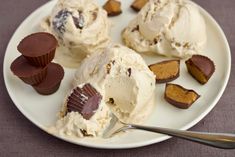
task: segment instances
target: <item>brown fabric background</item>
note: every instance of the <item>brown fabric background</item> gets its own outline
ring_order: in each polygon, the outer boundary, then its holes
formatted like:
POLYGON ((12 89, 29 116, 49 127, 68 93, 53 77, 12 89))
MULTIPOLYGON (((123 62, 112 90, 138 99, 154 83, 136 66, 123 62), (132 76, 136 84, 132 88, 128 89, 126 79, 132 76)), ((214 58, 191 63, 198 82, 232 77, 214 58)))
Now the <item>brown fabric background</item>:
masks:
MULTIPOLYGON (((61 156, 65 157, 70 156, 79 156, 84 157, 93 156, 100 157, 98 156, 116 157, 120 156, 124 157, 128 156, 141 157, 159 156, 164 157, 194 157, 198 156, 215 157, 235 157, 235 150, 222 150, 213 148, 174 138, 160 143, 140 148, 125 150, 99 150, 87 148, 71 144, 55 138, 45 133, 39 129, 22 115, 13 104, 5 88, 3 77, 1 77, 0 82, 0 157, 20 156, 24 157, 61 156)), ((198 124, 190 130, 203 131, 228 132, 235 132, 235 62, 232 62, 232 68, 230 80, 226 90, 222 97, 214 109, 198 124)), ((17 27, 30 13, 43 4, 47 2, 47 0, 0 0, 0 53, 1 67, 2 65, 5 51, 8 42, 17 27)), ((230 44, 233 60, 235 56, 235 34, 235 0, 193 0, 209 12, 217 20, 224 30, 230 44)))

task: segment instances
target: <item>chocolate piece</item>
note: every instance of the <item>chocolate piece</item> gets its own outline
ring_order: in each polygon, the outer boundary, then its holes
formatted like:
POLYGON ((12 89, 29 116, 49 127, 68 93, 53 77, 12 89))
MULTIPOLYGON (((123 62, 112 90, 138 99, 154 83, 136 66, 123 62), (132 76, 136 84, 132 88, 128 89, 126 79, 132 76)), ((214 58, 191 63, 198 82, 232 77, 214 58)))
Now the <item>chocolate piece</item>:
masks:
POLYGON ((178 78, 180 73, 180 60, 169 60, 165 61, 150 65, 149 67, 152 72, 156 75, 156 83, 164 83, 172 81, 178 78))
POLYGON ((33 87, 39 94, 46 95, 52 94, 57 91, 64 76, 64 71, 62 67, 58 64, 54 63, 50 63, 49 65, 48 63, 47 74, 47 75, 45 79, 39 84, 33 86, 33 87))
POLYGON ((138 25, 132 29, 131 32, 139 31, 139 25, 138 25))
POLYGON ((67 102, 67 111, 69 112, 76 111, 74 112, 79 112, 85 119, 89 120, 95 113, 95 112, 98 108, 101 101, 102 97, 96 90, 95 88, 88 83, 89 84, 85 84, 82 88, 78 87, 74 88, 70 96, 68 97, 67 102))
POLYGON ((93 19, 93 21, 95 21, 97 17, 97 15, 98 9, 97 9, 92 13, 93 19))
POLYGON ((136 0, 132 3, 131 8, 137 12, 139 12, 149 0, 136 0))
POLYGON ((110 16, 116 16, 122 13, 121 6, 121 2, 120 2, 116 0, 109 0, 104 4, 103 8, 107 11, 109 17, 110 16))
POLYGON ((21 80, 30 85, 34 85, 39 83, 43 81, 43 80, 46 76, 47 72, 47 67, 37 67, 33 66, 30 64, 29 63, 25 57, 21 55, 13 61, 10 68, 11 68, 11 70, 14 74, 14 75, 18 76, 21 80))
POLYGON ((131 76, 132 70, 133 69, 129 68, 127 70, 129 78, 131 76))
POLYGON ((72 15, 72 13, 66 9, 62 9, 64 10, 60 10, 57 14, 53 19, 52 24, 54 30, 60 34, 63 34, 65 31, 65 24, 67 23, 67 19, 69 15, 72 15))
POLYGON ((186 89, 183 87, 179 85, 175 84, 171 84, 167 83, 165 89, 165 93, 164 97, 166 101, 175 106, 182 109, 186 109, 190 107, 200 96, 196 92, 192 90, 186 89))
POLYGON ((112 68, 111 63, 108 63, 106 66, 107 75, 108 74, 110 74, 111 68, 112 68))
POLYGON ((114 104, 114 99, 113 98, 109 98, 108 104, 109 103, 110 104, 114 104))
POLYGON ((89 135, 86 130, 80 129, 80 130, 83 135, 84 136, 89 137, 87 136, 91 136, 93 135, 89 135))
POLYGON ((37 66, 41 66, 43 67, 50 63, 54 57, 56 48, 58 43, 57 42, 56 38, 51 34, 44 32, 39 32, 30 35, 26 37, 21 41, 17 47, 18 51, 33 65, 37 66))
POLYGON ((84 23, 85 23, 84 17, 82 13, 83 12, 79 12, 79 17, 77 17, 73 16, 73 20, 76 27, 77 28, 82 29, 84 27, 84 23))
POLYGON ((206 56, 198 55, 193 55, 192 57, 185 62, 189 73, 200 83, 203 84, 207 83, 208 81, 211 77, 215 70, 215 66, 213 61, 207 57, 206 56))

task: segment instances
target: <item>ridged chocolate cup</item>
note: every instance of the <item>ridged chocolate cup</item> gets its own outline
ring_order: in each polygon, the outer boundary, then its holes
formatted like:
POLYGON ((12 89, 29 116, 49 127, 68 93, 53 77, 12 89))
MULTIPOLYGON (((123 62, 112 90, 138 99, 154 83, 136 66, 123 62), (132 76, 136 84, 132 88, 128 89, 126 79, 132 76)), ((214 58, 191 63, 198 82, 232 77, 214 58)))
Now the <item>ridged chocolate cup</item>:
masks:
POLYGON ((83 116, 83 118, 88 120, 94 115, 96 110, 98 109, 102 96, 98 93, 94 87, 93 87, 88 83, 89 84, 85 84, 82 88, 78 87, 75 88, 70 95, 67 100, 67 112, 73 112, 71 111, 78 112, 83 116))
POLYGON ((25 38, 21 40, 21 41, 17 47, 18 50, 32 65, 37 66, 41 66, 43 67, 50 63, 53 59, 55 55, 56 48, 58 44, 58 43, 55 37, 51 34, 44 32, 38 32, 25 37, 25 38))
POLYGON ((33 87, 39 94, 44 95, 50 95, 54 93, 59 89, 61 82, 62 81, 59 82, 55 85, 49 88, 38 88, 37 86, 33 86, 33 87))
POLYGON ((32 57, 24 56, 30 63, 31 64, 35 66, 38 66, 43 67, 50 63, 54 58, 56 49, 55 49, 50 52, 44 55, 37 57, 32 57))
POLYGON ((18 76, 21 80, 27 84, 31 85, 35 85, 41 83, 45 78, 47 74, 47 66, 43 67, 38 67, 31 65, 25 57, 21 55, 13 61, 10 68, 11 68, 11 70, 14 74, 14 75, 18 76))
POLYGON ((58 64, 54 63, 49 63, 48 66, 47 71, 47 75, 43 81, 39 84, 33 86, 34 89, 40 94, 45 95, 49 95, 55 93, 59 88, 61 82, 64 76, 64 71, 62 67, 58 64))

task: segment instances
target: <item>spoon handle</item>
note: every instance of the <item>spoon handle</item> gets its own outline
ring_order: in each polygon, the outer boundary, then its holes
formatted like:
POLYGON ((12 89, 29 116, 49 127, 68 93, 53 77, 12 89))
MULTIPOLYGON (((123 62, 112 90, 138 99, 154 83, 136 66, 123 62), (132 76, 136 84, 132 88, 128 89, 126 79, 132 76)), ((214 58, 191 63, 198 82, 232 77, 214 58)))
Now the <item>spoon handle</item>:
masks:
POLYGON ((127 129, 137 129, 154 132, 163 134, 176 137, 203 144, 219 148, 226 149, 235 149, 235 134, 221 133, 212 133, 188 131, 184 131, 172 129, 165 128, 155 127, 142 126, 133 124, 126 124, 125 127, 127 129))

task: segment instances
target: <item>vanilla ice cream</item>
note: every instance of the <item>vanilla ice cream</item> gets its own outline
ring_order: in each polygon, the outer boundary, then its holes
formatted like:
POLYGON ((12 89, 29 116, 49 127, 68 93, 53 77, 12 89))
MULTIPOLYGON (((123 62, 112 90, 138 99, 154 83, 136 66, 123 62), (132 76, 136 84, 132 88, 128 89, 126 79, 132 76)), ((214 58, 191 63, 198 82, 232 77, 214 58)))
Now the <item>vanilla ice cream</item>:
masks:
POLYGON ((51 15, 44 20, 41 24, 43 30, 51 33, 56 36, 59 41, 60 47, 58 50, 58 53, 56 53, 56 59, 61 63, 66 66, 71 67, 77 67, 79 62, 86 57, 87 53, 88 54, 94 53, 98 51, 101 51, 109 44, 110 40, 109 34, 110 32, 110 23, 107 17, 106 11, 101 8, 94 0, 59 0, 56 5, 53 9, 51 15))
POLYGON ((141 53, 151 52, 166 56, 172 56, 184 58, 185 57, 202 52, 207 40, 206 27, 204 19, 200 13, 197 6, 189 0, 150 0, 142 9, 138 14, 136 18, 134 18, 124 30, 122 34, 123 40, 126 45, 131 48, 141 53))
MULTIPOLYGON (((102 137, 104 130, 110 125, 110 121, 113 113, 115 115, 122 121, 128 123, 143 123, 152 111, 155 103, 155 98, 154 94, 155 88, 155 75, 151 72, 141 56, 129 48, 119 45, 113 45, 99 53, 93 53, 82 62, 75 75, 74 82, 74 88, 79 87, 83 87, 83 85, 89 83, 103 96, 98 108, 90 119, 86 119, 81 113, 72 111, 73 112, 68 112, 67 108, 69 105, 69 101, 66 101, 64 106, 62 108, 62 116, 57 122, 55 126, 50 129, 50 132, 59 134, 63 136, 76 137, 83 137, 84 135, 91 135, 94 137, 102 137)), ((76 107, 81 110, 81 105, 76 107)), ((67 95, 67 100, 70 98, 67 95)))
POLYGON ((103 94, 105 101, 110 108, 113 114, 115 114, 121 121, 125 122, 136 123, 140 123, 144 121, 149 114, 152 109, 154 102, 153 102, 155 86, 155 76, 149 69, 142 57, 129 48, 119 45, 113 45, 109 47, 103 51, 105 52, 93 54, 84 60, 79 68, 76 73, 74 82, 75 86, 83 83, 90 82, 98 87, 103 94))

